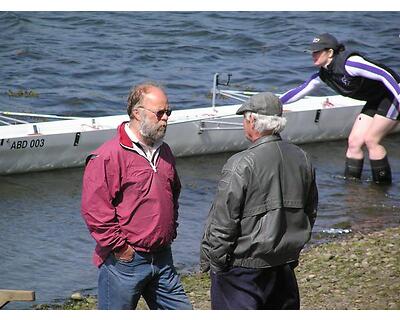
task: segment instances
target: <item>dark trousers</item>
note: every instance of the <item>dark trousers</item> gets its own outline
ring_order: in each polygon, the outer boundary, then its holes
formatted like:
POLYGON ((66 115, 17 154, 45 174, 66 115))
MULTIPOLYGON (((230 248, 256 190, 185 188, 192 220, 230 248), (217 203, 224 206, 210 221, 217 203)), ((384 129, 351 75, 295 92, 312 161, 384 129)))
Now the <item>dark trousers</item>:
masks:
POLYGON ((254 269, 238 267, 232 267, 229 271, 216 273, 211 272, 211 308, 214 310, 257 310, 275 309, 298 310, 300 306, 299 292, 297 282, 293 268, 289 265, 283 265, 278 267, 259 269, 254 269))

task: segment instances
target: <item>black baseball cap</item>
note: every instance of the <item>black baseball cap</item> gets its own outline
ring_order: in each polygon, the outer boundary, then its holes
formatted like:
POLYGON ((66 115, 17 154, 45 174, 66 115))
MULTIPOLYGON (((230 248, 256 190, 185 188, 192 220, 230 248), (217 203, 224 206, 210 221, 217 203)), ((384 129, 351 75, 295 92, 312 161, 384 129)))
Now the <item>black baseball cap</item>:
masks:
POLYGON ((336 50, 339 46, 340 45, 337 39, 332 35, 328 33, 323 33, 313 38, 313 40, 310 46, 310 50, 311 52, 315 52, 320 51, 326 49, 332 49, 336 50))

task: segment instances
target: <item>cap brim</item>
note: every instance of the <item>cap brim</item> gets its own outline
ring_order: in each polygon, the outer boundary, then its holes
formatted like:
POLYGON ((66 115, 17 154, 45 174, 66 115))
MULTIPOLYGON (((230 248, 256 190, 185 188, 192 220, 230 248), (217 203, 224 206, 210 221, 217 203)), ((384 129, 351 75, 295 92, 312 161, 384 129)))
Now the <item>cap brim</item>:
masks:
POLYGON ((309 48, 309 50, 308 48, 309 52, 314 53, 312 52, 317 52, 325 49, 327 48, 323 45, 316 44, 312 44, 309 48))
POLYGON ((240 107, 236 112, 236 115, 242 115, 247 111, 242 107, 244 106, 240 107))
POLYGON ((237 115, 243 115, 245 112, 250 110, 248 105, 245 102, 236 112, 237 115))

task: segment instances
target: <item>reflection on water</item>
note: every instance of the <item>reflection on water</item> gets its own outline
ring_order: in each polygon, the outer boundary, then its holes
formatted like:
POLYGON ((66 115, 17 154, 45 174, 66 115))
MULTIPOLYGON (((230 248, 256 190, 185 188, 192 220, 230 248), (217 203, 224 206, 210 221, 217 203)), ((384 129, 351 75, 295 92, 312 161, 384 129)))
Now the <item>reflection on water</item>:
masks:
POLYGON ((318 221, 316 225, 315 232, 319 232, 325 228, 335 227, 342 228, 351 228, 354 232, 364 229, 380 228, 384 226, 391 226, 400 224, 400 202, 399 193, 400 177, 399 173, 400 165, 400 153, 397 147, 400 140, 400 135, 393 135, 384 142, 388 150, 389 157, 392 168, 393 179, 394 183, 390 186, 379 186, 371 183, 371 177, 369 161, 365 160, 362 181, 351 181, 345 180, 343 176, 344 156, 346 145, 345 141, 341 142, 333 142, 315 145, 306 146, 305 149, 314 155, 314 161, 317 168, 318 176, 318 182, 320 193, 320 211, 318 221))
MULTIPOLYGON (((0 265, 0 284, 5 288, 37 290, 37 303, 56 299, 63 299, 75 290, 96 289, 97 273, 96 269, 91 263, 91 257, 94 244, 80 216, 80 200, 82 168, 25 174, 0 177, 0 206, 3 216, 0 223, 0 251, 5 258, 0 265)), ((400 224, 400 199, 399 195, 400 175, 400 152, 397 147, 400 140, 400 135, 390 137, 387 141, 393 172, 394 185, 387 187, 382 187, 371 184, 369 180, 369 166, 366 162, 363 182, 345 181, 342 176, 346 144, 344 141, 302 146, 311 156, 317 171, 317 178, 320 197, 319 214, 315 225, 313 241, 325 241, 338 233, 325 232, 333 229, 350 229, 354 232, 363 229, 378 228, 400 224)), ((177 166, 183 185, 180 201, 180 212, 178 237, 173 246, 175 263, 181 271, 196 270, 198 264, 199 244, 207 214, 214 196, 221 168, 231 154, 213 155, 178 159, 177 166)), ((26 303, 13 303, 12 308, 26 308, 26 303)))

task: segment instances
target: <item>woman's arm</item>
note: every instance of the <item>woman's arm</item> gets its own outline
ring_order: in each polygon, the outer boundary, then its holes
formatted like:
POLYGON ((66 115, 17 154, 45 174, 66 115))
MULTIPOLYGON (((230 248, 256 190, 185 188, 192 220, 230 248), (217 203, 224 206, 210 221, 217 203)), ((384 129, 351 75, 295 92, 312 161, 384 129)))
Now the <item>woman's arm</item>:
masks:
POLYGON ((319 73, 314 73, 306 82, 299 86, 284 93, 280 98, 282 104, 285 104, 294 102, 300 99, 309 93, 313 90, 318 87, 323 83, 319 76, 319 73))

